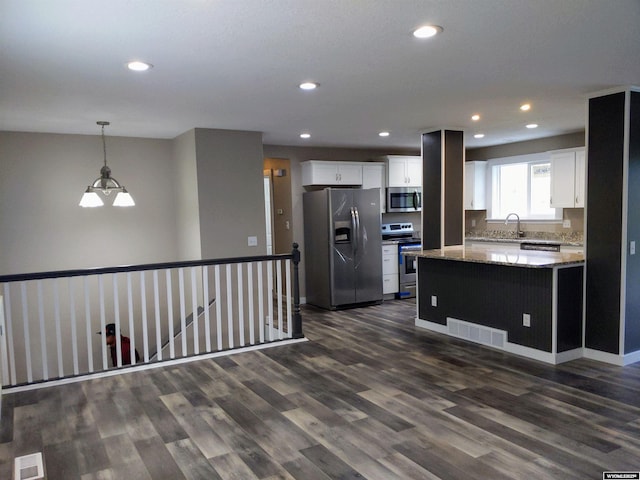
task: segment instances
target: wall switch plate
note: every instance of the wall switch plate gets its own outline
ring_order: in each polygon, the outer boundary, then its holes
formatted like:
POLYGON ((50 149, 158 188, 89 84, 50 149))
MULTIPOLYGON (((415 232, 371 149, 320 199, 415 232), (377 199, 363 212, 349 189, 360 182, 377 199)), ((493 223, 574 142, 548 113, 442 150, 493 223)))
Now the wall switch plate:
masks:
POLYGON ((630 244, 630 255, 635 255, 636 251, 636 248, 635 241, 631 241, 630 244))
POLYGON ((532 326, 531 325, 530 314, 523 313, 523 326, 528 327, 532 326))
POLYGON ((431 306, 433 307, 437 307, 437 296, 433 295, 431 297, 431 306))
POLYGON ((571 220, 570 220, 566 219, 568 220, 563 220, 563 228, 571 228, 571 220))
POLYGON ((249 236, 248 239, 248 246, 257 246, 258 244, 257 237, 255 236, 249 236))

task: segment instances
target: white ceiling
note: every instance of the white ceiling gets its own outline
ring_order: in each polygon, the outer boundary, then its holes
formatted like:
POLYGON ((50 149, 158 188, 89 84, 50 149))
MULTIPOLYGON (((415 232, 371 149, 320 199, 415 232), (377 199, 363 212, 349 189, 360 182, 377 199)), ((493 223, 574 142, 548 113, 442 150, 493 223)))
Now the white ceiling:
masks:
POLYGON ((464 129, 467 147, 492 145, 577 131, 585 127, 586 95, 606 88, 640 84, 640 0, 54 0, 0 0, 0 130, 90 134, 99 134, 98 119, 112 122, 106 135, 171 138, 195 127, 262 131, 264 144, 363 147, 420 147, 420 133, 439 128, 464 129), (443 26, 445 32, 431 39, 418 41, 410 33, 425 22, 443 26), (135 59, 153 63, 153 70, 137 74, 125 69, 125 62, 135 59), (304 79, 321 83, 314 92, 303 92, 296 87, 304 79), (532 102, 532 110, 523 114, 517 107, 524 101, 532 102), (476 130, 487 134, 481 141, 472 137, 476 130), (313 137, 304 141, 297 136, 307 130, 313 137), (381 129, 392 132, 386 139, 376 135, 381 129), (525 129, 525 123, 539 123, 537 130, 525 129), (483 118, 475 124, 469 118, 478 112, 483 118))

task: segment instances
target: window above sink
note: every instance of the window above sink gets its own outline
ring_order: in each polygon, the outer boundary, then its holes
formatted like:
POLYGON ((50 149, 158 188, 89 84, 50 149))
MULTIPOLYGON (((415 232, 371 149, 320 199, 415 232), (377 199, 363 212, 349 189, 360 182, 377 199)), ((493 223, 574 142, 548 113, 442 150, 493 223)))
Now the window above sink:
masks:
POLYGON ((562 209, 550 207, 551 179, 551 161, 549 153, 537 153, 533 154, 495 159, 487 161, 488 204, 487 213, 487 220, 503 221, 509 213, 516 212, 520 217, 521 221, 535 221, 554 222, 562 220, 562 209))

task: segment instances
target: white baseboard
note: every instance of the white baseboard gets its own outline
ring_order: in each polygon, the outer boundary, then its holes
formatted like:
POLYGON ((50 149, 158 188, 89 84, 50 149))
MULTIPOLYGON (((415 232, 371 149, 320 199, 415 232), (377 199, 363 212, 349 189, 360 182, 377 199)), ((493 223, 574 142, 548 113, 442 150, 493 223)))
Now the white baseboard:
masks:
POLYGON ((640 351, 637 351, 622 355, 585 348, 584 351, 584 357, 590 359, 621 366, 625 366, 640 361, 640 351))

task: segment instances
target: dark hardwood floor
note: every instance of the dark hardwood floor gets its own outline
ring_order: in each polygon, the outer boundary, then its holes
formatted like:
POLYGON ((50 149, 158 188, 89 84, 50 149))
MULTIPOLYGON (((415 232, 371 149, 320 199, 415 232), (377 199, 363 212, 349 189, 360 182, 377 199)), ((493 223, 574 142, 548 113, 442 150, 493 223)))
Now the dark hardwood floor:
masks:
POLYGON ((10 479, 14 457, 42 450, 48 479, 320 479, 600 479, 605 470, 640 471, 640 365, 621 367, 585 360, 550 366, 414 328, 415 302, 406 300, 339 312, 328 312, 310 307, 303 308, 304 330, 310 342, 233 355, 226 357, 4 396, 0 437, 0 479, 10 479))

